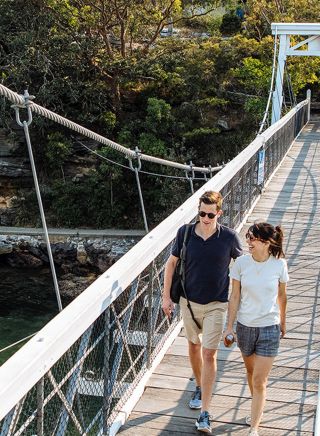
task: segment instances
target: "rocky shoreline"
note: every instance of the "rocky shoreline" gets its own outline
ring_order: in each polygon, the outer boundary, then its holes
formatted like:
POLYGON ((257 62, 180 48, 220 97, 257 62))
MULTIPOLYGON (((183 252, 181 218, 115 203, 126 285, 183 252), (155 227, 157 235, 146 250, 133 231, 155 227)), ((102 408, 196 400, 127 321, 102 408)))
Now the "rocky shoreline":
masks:
MULTIPOLYGON (((133 247, 140 238, 139 237, 121 238, 75 238, 67 237, 65 240, 51 243, 51 249, 55 265, 59 271, 59 286, 62 295, 68 297, 74 297, 78 295, 102 273, 106 270, 131 248, 133 247)), ((42 237, 24 236, 0 235, 0 262, 16 269, 23 268, 30 268, 35 269, 49 266, 49 260, 45 242, 42 237)))

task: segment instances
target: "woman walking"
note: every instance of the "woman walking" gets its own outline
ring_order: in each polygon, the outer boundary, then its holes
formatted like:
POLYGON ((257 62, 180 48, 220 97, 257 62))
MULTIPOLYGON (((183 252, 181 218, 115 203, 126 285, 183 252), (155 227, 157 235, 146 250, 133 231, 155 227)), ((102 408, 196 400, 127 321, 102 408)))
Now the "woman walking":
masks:
POLYGON ((232 292, 228 307, 228 321, 224 336, 232 335, 234 322, 237 316, 237 324, 236 331, 238 344, 246 367, 248 384, 252 395, 251 415, 246 417, 246 422, 250 427, 249 435, 258 436, 258 428, 262 417, 266 396, 266 386, 274 359, 278 352, 280 337, 284 337, 286 330, 286 284, 289 280, 286 262, 284 258, 283 247, 283 233, 279 225, 275 227, 268 223, 261 222, 251 226, 246 235, 246 239, 249 249, 249 254, 237 258, 231 270, 230 276, 232 280, 232 292))

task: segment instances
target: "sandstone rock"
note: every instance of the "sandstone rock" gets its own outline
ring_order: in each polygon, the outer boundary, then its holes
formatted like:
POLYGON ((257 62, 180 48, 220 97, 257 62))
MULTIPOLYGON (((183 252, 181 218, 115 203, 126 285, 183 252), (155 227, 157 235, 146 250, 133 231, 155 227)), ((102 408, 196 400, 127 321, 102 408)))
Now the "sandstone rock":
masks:
POLYGON ((221 128, 221 129, 226 131, 230 130, 230 129, 229 125, 227 121, 222 119, 219 119, 217 122, 217 126, 221 128))
POLYGON ((89 274, 83 277, 78 277, 71 274, 65 274, 59 281, 59 286, 61 295, 74 298, 80 294, 97 278, 97 274, 89 274))
POLYGON ((32 175, 30 167, 30 165, 21 161, 21 159, 9 158, 5 158, 7 159, 0 159, 0 177, 18 178, 19 177, 31 177, 32 175))
POLYGON ((35 257, 30 254, 24 253, 20 252, 22 253, 16 254, 18 253, 12 253, 8 255, 7 260, 8 264, 12 267, 30 267, 35 268, 39 267, 43 265, 43 262, 39 259, 35 257))
MULTIPOLYGON (((135 244, 135 239, 106 238, 89 240, 68 237, 66 242, 51 243, 53 258, 55 263, 65 275, 71 273, 72 279, 65 278, 64 280, 73 281, 77 278, 83 278, 87 286, 88 284, 86 277, 91 274, 97 275, 105 271, 135 244)), ((6 247, 6 254, 3 258, 7 264, 13 267, 37 267, 43 265, 48 266, 49 262, 46 245, 41 237, 27 236, 0 236, 0 244, 6 247)), ((65 285, 70 291, 70 295, 79 292, 71 289, 74 285, 66 283, 65 285)), ((81 282, 78 288, 83 290, 81 282)))
POLYGON ((77 261, 81 264, 83 265, 87 263, 88 261, 88 256, 84 246, 84 242, 83 244, 82 242, 77 245, 77 261))
MULTIPOLYGON (((63 242, 59 242, 55 244, 52 244, 51 249, 54 261, 56 263, 59 265, 65 262, 66 260, 70 262, 71 261, 75 262, 77 258, 77 253, 76 244, 74 243, 63 242)), ((45 251, 46 253, 46 245, 42 242, 41 246, 45 251)))
POLYGON ((13 250, 13 249, 12 245, 4 241, 0 241, 0 255, 3 254, 11 253, 13 250))

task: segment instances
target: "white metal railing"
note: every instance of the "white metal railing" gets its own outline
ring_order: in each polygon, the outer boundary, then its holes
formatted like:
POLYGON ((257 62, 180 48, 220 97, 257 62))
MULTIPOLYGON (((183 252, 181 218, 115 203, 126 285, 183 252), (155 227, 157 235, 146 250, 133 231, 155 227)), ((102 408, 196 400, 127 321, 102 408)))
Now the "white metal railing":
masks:
POLYGON ((48 405, 55 395, 59 404, 56 421, 50 434, 65 434, 68 424, 72 425, 76 434, 100 434, 113 431, 105 421, 111 415, 111 423, 123 419, 118 415, 131 395, 136 396, 150 369, 161 358, 160 348, 165 349, 178 332, 179 319, 175 319, 172 326, 161 316, 161 294, 163 266, 178 228, 195 217, 199 196, 206 190, 222 191, 225 198, 223 220, 226 225, 237 227, 259 195, 261 187, 257 186, 257 152, 264 147, 266 154, 267 178, 271 175, 306 122, 309 100, 304 100, 284 117, 265 131, 209 181, 103 274, 0 368, 0 434, 24 434, 25 429, 37 419, 37 430, 33 430, 33 435, 49 434, 44 432, 45 413, 54 419, 48 405), (89 421, 86 417, 81 420, 78 416, 84 414, 83 410, 87 403, 77 399, 82 408, 81 414, 76 407, 76 395, 91 392, 96 385, 97 389, 96 398, 104 394, 99 406, 89 421), (111 359, 107 349, 110 344, 115 347, 115 354, 120 360, 114 358, 105 378, 100 376, 95 380, 90 380, 91 375, 95 376, 96 361, 103 358, 98 370, 104 372, 111 359), (132 331, 132 317, 142 316, 143 307, 148 307, 151 313, 155 305, 157 309, 148 321, 137 320, 132 331), (92 359, 90 369, 86 368, 86 359, 95 348, 100 347, 104 340, 104 352, 92 359), (123 354, 127 355, 128 366, 110 382, 110 374, 121 367, 123 354), (130 384, 135 388, 122 404, 119 401, 130 384), (103 401, 114 394, 117 402, 103 401), (147 329, 142 332, 142 325, 147 325, 147 329), (134 304, 140 304, 134 313, 134 304), (133 385, 134 377, 140 382, 133 385), (134 349, 141 340, 139 350, 134 349), (146 292, 151 283, 151 293, 146 292), (68 389, 62 389, 68 381, 68 389))

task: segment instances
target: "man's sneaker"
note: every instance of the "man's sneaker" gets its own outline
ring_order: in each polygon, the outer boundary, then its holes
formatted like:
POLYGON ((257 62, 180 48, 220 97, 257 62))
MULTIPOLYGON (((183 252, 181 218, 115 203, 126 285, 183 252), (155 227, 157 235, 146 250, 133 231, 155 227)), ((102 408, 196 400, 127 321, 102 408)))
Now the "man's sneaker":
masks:
POLYGON ((199 386, 197 386, 195 391, 192 396, 191 400, 189 402, 189 407, 192 409, 201 409, 202 405, 201 396, 201 387, 199 386))
POLYGON ((209 413, 206 411, 202 412, 201 413, 195 424, 197 430, 202 432, 209 433, 211 434, 211 430, 210 419, 209 413))
POLYGON ((248 436, 259 436, 258 431, 255 429, 250 429, 249 434, 248 432, 248 436))

